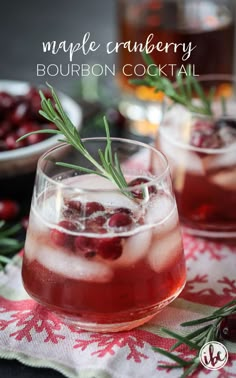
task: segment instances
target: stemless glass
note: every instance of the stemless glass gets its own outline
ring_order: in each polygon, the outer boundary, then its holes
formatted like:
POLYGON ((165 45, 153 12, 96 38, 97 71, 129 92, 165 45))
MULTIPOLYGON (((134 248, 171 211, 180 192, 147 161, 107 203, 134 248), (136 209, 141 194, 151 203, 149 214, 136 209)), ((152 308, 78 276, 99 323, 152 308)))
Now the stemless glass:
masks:
POLYGON ((236 238, 236 121, 236 99, 235 94, 236 82, 234 77, 223 75, 210 75, 201 78, 199 81, 205 89, 216 88, 215 97, 212 104, 213 117, 192 113, 184 107, 176 104, 171 106, 165 101, 163 117, 156 144, 166 156, 170 164, 176 198, 181 222, 189 233, 201 236, 230 240, 236 238))
MULTIPOLYGON (((76 164, 88 168, 92 168, 89 162, 70 146, 62 144, 45 153, 39 160, 31 208, 29 225, 26 239, 22 273, 24 286, 30 296, 50 310, 56 312, 59 316, 85 330, 109 332, 131 329, 147 321, 178 296, 184 286, 186 278, 185 262, 176 204, 172 191, 168 164, 164 156, 153 147, 138 142, 112 138, 112 150, 117 153, 123 171, 129 186, 121 190, 109 180, 94 174, 80 173, 74 170, 56 165, 56 160, 76 164)), ((107 140, 103 138, 84 139, 84 144, 98 162, 98 148, 104 149, 107 140)))

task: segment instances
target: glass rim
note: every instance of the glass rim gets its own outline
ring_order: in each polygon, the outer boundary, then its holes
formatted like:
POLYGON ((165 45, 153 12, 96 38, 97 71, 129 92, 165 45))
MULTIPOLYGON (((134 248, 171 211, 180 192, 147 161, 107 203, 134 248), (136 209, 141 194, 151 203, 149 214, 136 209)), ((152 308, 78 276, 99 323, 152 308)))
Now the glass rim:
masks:
MULTIPOLYGON (((153 185, 159 181, 164 177, 169 174, 169 164, 167 159, 165 155, 161 151, 157 149, 153 146, 139 141, 129 139, 114 137, 110 137, 111 141, 138 145, 149 150, 151 150, 162 159, 162 161, 165 165, 162 172, 155 176, 151 176, 149 182, 127 187, 121 188, 126 192, 130 192, 134 190, 142 189, 144 187, 148 187, 153 185)), ((49 182, 59 187, 68 189, 71 185, 58 181, 57 181, 50 177, 43 171, 42 167, 42 163, 45 159, 48 156, 54 152, 65 147, 69 147, 74 148, 66 143, 60 143, 53 147, 47 151, 39 158, 37 166, 37 174, 41 175, 49 182)), ((80 193, 94 193, 102 191, 106 193, 116 192, 120 192, 121 190, 117 185, 117 188, 107 189, 100 188, 98 189, 84 188, 72 187, 73 191, 80 193)), ((82 138, 83 143, 84 142, 102 141, 106 141, 106 137, 93 137, 89 138, 82 138)), ((68 170, 69 168, 64 167, 68 170)))
MULTIPOLYGON (((163 132, 164 127, 163 122, 164 116, 160 123, 159 131, 165 138, 169 142, 174 145, 178 147, 186 150, 191 151, 202 153, 218 155, 235 151, 236 149, 236 145, 235 143, 227 147, 217 148, 204 148, 193 146, 189 144, 186 144, 173 138, 169 138, 165 132, 163 132)), ((230 74, 208 74, 204 75, 200 75, 197 79, 197 81, 202 82, 211 81, 215 80, 216 81, 226 81, 235 83, 235 91, 236 89, 236 75, 230 74)), ((210 116, 206 115, 195 112, 188 110, 190 114, 199 116, 200 117, 213 118, 210 116)), ((179 83, 175 81, 173 86, 178 87, 179 83)), ((167 96, 164 97, 163 106, 164 106, 166 102, 167 96)), ((221 119, 227 119, 230 115, 226 116, 222 116, 221 119)), ((236 92, 235 95, 229 97, 236 99, 236 92)), ((184 106, 176 103, 174 106, 184 106)), ((185 82, 186 78, 182 81, 185 82)))

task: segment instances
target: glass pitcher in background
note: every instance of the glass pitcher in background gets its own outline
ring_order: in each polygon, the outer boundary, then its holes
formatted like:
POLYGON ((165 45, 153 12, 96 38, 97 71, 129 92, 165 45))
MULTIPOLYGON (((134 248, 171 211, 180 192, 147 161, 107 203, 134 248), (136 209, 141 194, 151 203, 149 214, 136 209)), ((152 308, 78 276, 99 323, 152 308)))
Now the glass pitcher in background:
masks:
MULTIPOLYGON (((156 64, 164 67, 163 71, 170 79, 174 80, 173 67, 177 70, 183 65, 191 65, 197 75, 216 74, 232 74, 234 66, 234 0, 118 0, 118 30, 120 42, 130 41, 144 44, 150 34, 153 34, 152 42, 155 46, 158 42, 179 44, 186 43, 196 47, 191 53, 186 62, 182 60, 183 53, 180 48, 175 52, 170 48, 167 52, 154 50, 151 55, 156 64)), ((118 60, 119 69, 118 82, 121 92, 120 110, 130 121, 134 131, 141 134, 146 133, 156 132, 156 126, 160 118, 160 108, 156 105, 161 103, 162 93, 155 94, 153 89, 142 86, 135 87, 130 84, 129 80, 134 77, 140 77, 143 71, 143 62, 140 52, 130 52, 125 48, 119 49, 118 60), (128 64, 128 72, 123 69, 128 64)))

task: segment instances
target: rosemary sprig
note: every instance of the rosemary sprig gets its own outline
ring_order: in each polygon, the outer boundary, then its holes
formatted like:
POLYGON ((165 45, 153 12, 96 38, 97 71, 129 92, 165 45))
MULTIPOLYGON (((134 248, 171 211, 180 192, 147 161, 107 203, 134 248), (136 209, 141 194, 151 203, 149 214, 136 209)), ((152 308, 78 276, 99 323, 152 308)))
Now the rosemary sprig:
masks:
POLYGON ((0 272, 4 267, 4 266, 10 262, 11 261, 9 257, 7 256, 9 255, 20 250, 23 246, 23 242, 21 242, 14 238, 14 237, 21 229, 20 223, 10 227, 7 227, 5 222, 4 221, 0 221, 0 272))
POLYGON ((158 365, 161 367, 167 369, 187 368, 181 376, 181 378, 189 377, 200 365, 199 352, 202 347, 205 343, 219 339, 219 327, 221 322, 223 318, 236 313, 236 300, 232 300, 222 307, 216 310, 209 316, 192 321, 186 322, 181 324, 182 327, 194 326, 198 326, 202 324, 207 323, 207 324, 188 334, 184 336, 164 328, 160 329, 169 336, 173 337, 177 340, 175 344, 171 347, 169 351, 156 347, 153 348, 153 350, 169 358, 177 364, 171 365, 158 365), (172 352, 182 345, 186 345, 192 350, 196 350, 196 354, 191 360, 184 360, 172 352))
POLYGON ((62 141, 73 147, 83 155, 96 169, 90 169, 77 165, 60 162, 56 162, 57 165, 69 168, 83 172, 96 174, 112 181, 128 197, 133 198, 132 193, 124 189, 128 187, 128 185, 121 169, 117 153, 112 153, 112 144, 109 130, 109 126, 105 117, 103 118, 106 134, 107 143, 104 152, 100 148, 98 152, 100 162, 97 161, 89 152, 86 148, 82 140, 78 131, 65 112, 59 99, 58 96, 53 87, 47 84, 51 91, 52 96, 55 103, 54 107, 50 98, 46 99, 42 91, 39 91, 41 99, 41 109, 39 112, 43 117, 57 126, 57 130, 53 130, 49 129, 39 130, 26 134, 17 140, 18 142, 32 134, 43 133, 47 133, 61 135, 65 138, 62 141))
POLYGON ((180 70, 176 74, 176 83, 179 85, 173 85, 173 83, 166 77, 161 76, 151 57, 145 52, 143 52, 142 55, 145 62, 149 69, 143 78, 137 79, 132 79, 131 83, 135 85, 143 85, 154 88, 155 92, 162 92, 174 102, 182 105, 188 108, 191 112, 198 113, 211 116, 213 115, 212 106, 212 101, 215 93, 215 89, 213 86, 207 95, 198 81, 192 74, 191 71, 190 66, 187 67, 187 74, 183 79, 183 74, 180 70), (194 94, 198 95, 199 102, 198 104, 193 101, 194 94))

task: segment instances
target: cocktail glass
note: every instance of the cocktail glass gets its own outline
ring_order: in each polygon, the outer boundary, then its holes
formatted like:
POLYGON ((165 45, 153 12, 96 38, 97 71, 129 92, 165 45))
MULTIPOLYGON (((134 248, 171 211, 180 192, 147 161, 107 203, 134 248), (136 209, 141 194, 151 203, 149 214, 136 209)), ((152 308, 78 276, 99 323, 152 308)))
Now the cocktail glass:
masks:
POLYGON ((168 158, 171 169, 174 189, 181 221, 190 234, 227 240, 236 238, 236 116, 235 77, 222 75, 210 75, 201 78, 200 82, 204 88, 215 88, 216 90, 212 106, 214 116, 208 116, 192 113, 187 109, 179 104, 171 105, 165 101, 162 123, 158 135, 156 145, 168 158))
MULTIPOLYGON (((89 169, 91 164, 70 146, 63 144, 51 149, 40 158, 38 164, 30 217, 26 240, 22 274, 25 288, 31 297, 57 314, 66 321, 86 330, 102 332, 111 332, 131 329, 146 322, 178 296, 184 286, 186 277, 185 262, 176 204, 171 187, 168 164, 163 155, 153 147, 138 142, 121 139, 112 139, 112 149, 117 153, 123 171, 129 186, 121 190, 109 180, 94 174, 83 173, 56 165, 55 161, 78 164, 89 169)), ((86 147, 96 160, 98 158, 98 148, 104 149, 106 138, 92 138, 83 141, 86 147)))

